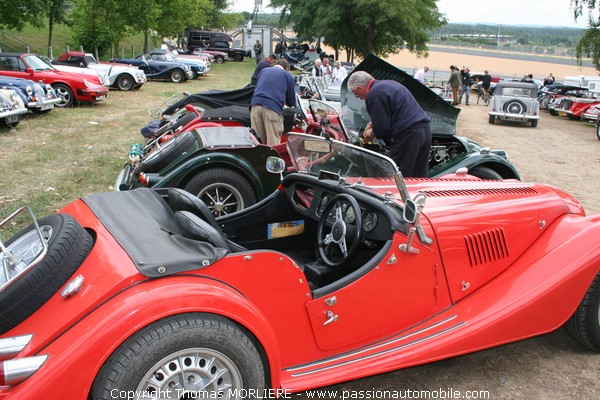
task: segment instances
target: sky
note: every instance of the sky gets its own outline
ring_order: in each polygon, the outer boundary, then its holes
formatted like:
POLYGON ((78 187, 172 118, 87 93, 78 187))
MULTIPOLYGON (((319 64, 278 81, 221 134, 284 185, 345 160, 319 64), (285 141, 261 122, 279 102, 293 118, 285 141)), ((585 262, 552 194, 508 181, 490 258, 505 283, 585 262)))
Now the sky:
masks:
MULTIPOLYGON (((530 25, 576 27, 587 28, 587 14, 580 18, 575 23, 571 7, 571 0, 437 0, 438 8, 447 18, 450 23, 487 23, 509 25, 530 25)), ((233 10, 253 12, 255 0, 234 0, 233 10)), ((271 0, 262 0, 263 12, 274 12, 267 7, 271 0)))

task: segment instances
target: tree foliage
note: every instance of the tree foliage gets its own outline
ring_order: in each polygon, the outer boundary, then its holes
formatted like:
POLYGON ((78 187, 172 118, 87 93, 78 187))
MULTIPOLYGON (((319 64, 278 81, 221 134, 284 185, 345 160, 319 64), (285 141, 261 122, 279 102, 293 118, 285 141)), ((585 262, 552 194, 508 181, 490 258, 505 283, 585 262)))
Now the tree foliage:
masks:
POLYGON ((325 6, 320 0, 271 0, 271 6, 282 7, 283 14, 292 24, 301 39, 322 38, 324 43, 337 49, 344 48, 350 50, 363 57, 371 53, 384 57, 404 49, 424 56, 427 52, 428 32, 447 23, 444 17, 438 10, 435 0, 329 0, 325 6))
POLYGON ((20 30, 28 23, 37 27, 41 27, 44 22, 45 10, 47 10, 47 1, 43 0, 0 0, 0 27, 12 28, 20 30))
POLYGON ((594 0, 571 0, 574 15, 574 19, 577 20, 587 14, 588 22, 589 27, 579 41, 576 47, 576 58, 580 64, 583 57, 590 57, 597 70, 600 71, 600 10, 599 12, 600 1, 594 0))

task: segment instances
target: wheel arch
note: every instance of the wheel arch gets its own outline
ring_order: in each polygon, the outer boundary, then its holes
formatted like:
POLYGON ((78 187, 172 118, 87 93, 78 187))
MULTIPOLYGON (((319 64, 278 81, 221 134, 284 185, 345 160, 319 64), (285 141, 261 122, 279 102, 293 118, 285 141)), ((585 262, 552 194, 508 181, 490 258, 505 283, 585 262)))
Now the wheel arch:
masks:
MULTIPOLYGON (((270 193, 270 187, 278 184, 271 185, 267 182, 263 182, 259 173, 249 160, 243 157, 236 156, 234 153, 218 152, 210 152, 204 156, 195 158, 179 166, 170 174, 159 181, 155 187, 166 187, 175 184, 179 187, 183 187, 196 175, 201 172, 215 168, 222 168, 229 169, 240 174, 247 179, 258 199, 262 199, 270 193), (172 175, 178 171, 185 171, 183 175, 175 182, 172 175)), ((277 177, 277 183, 280 177, 277 177)))
MULTIPOLYGON (((280 347, 275 334, 267 319, 244 295, 225 283, 209 277, 188 274, 144 281, 125 290, 103 303, 60 337, 41 350, 41 354, 50 354, 55 366, 70 365, 81 383, 72 382, 76 387, 80 385, 89 391, 103 366, 115 351, 130 338, 143 329, 165 318, 180 315, 202 314, 208 316, 213 315, 228 319, 242 330, 254 344, 261 357, 268 386, 280 387, 281 354, 280 347), (76 365, 81 365, 77 360, 90 366, 87 373, 82 373, 76 365), (93 342, 99 344, 93 349, 88 349, 86 345, 93 342), (128 321, 125 325, 115 321, 128 321)), ((44 379, 48 382, 53 381, 54 367, 48 365, 44 370, 50 375, 44 379)))

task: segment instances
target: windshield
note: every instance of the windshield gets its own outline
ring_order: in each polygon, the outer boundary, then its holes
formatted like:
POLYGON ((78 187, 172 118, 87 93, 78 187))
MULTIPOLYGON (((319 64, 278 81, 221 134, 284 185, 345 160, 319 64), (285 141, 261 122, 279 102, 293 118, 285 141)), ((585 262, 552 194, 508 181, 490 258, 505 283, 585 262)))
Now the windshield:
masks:
POLYGON ((24 57, 26 62, 28 66, 36 71, 50 70, 54 70, 55 68, 51 66, 48 62, 46 62, 37 56, 33 55, 29 55, 24 57))
POLYGON ((342 142, 304 134, 287 133, 287 146, 297 171, 317 175, 321 174, 321 171, 337 174, 342 178, 350 177, 359 178, 392 178, 397 170, 395 163, 388 157, 366 149, 342 142))

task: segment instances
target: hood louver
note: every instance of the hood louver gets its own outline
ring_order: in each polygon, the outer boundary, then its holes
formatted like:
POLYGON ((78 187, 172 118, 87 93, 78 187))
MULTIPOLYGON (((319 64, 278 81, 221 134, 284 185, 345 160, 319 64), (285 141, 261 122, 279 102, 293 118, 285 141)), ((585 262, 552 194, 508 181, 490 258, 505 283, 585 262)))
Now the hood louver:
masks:
POLYGON ((503 229, 494 229, 466 236, 465 238, 465 242, 471 266, 473 267, 498 261, 508 257, 509 253, 503 229))
POLYGON ((527 187, 523 187, 519 188, 491 188, 469 189, 440 190, 424 191, 428 197, 440 197, 463 196, 477 196, 500 195, 537 195, 539 194, 535 189, 527 187))

